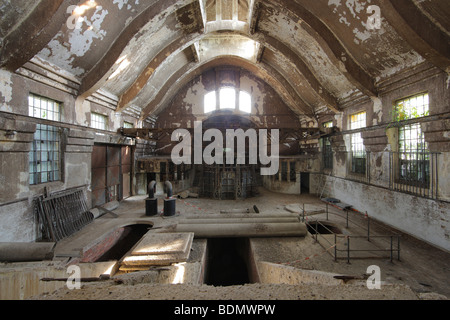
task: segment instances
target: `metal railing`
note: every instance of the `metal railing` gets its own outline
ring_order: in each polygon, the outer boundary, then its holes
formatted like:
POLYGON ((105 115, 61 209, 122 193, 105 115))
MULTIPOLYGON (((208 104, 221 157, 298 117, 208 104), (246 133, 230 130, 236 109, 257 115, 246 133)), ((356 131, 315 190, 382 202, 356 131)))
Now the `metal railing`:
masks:
POLYGON ((391 190, 397 191, 431 199, 437 199, 438 195, 438 157, 439 153, 427 152, 390 152, 389 157, 389 185, 391 190))
MULTIPOLYGON (((392 190, 434 200, 438 199, 438 157, 440 153, 436 152, 389 152, 389 175, 388 188, 392 190)), ((345 179, 363 183, 379 187, 379 185, 373 183, 371 175, 371 152, 366 151, 363 157, 356 158, 352 156, 352 152, 342 151, 338 151, 333 154, 339 156, 345 159, 346 172, 345 179)), ((332 176, 332 169, 325 168, 322 160, 322 174, 332 176)))
MULTIPOLYGON (((338 234, 316 219, 312 222, 305 219, 305 211, 303 207, 303 215, 302 219, 310 229, 314 231, 313 238, 318 243, 328 252, 333 256, 335 261, 339 259, 346 259, 349 264, 351 259, 366 258, 380 258, 379 256, 367 257, 367 253, 372 252, 384 252, 389 253, 390 262, 392 262, 396 253, 397 257, 397 260, 400 261, 400 241, 401 235, 397 234, 383 235, 375 235, 371 234, 370 224, 371 220, 366 213, 367 225, 366 229, 367 235, 350 235, 338 234), (362 239, 366 240, 365 244, 371 245, 371 248, 360 249, 350 246, 355 242, 350 240, 362 239), (389 245, 387 249, 380 248, 380 244, 375 244, 376 240, 386 240, 389 245), (328 240, 331 237, 325 237, 319 230, 326 230, 328 235, 332 235, 333 241, 328 240), (365 255, 361 256, 355 255, 355 253, 366 253, 365 255), (343 249, 337 247, 341 244, 347 247, 343 249), (337 254, 342 252, 345 254, 337 254)), ((346 213, 346 228, 349 228, 349 210, 344 210, 346 213)), ((329 213, 328 202, 326 205, 326 219, 328 222, 330 211, 329 213)), ((343 218, 340 214, 332 213, 333 214, 343 218)), ((353 221, 352 222, 360 227, 364 228, 353 221)))

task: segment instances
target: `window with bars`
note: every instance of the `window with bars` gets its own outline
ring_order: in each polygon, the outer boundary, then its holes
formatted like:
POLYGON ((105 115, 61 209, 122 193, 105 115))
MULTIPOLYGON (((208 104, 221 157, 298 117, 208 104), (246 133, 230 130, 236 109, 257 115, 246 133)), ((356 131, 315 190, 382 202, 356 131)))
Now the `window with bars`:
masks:
POLYGON ((134 124, 129 122, 124 122, 124 126, 123 127, 127 129, 132 129, 134 128, 134 124))
MULTIPOLYGON (((61 129, 50 125, 37 124, 37 126, 29 156, 29 181, 30 185, 36 185, 61 180, 61 129)), ((61 121, 61 103, 50 99, 32 94, 30 94, 28 99, 29 105, 29 116, 37 118, 55 121, 61 121)))
MULTIPOLYGON (((351 173, 366 174, 366 153, 362 137, 360 132, 351 135, 351 173)), ((355 130, 360 129, 366 127, 366 112, 361 112, 356 114, 351 115, 350 120, 350 129, 355 130)))
POLYGON ((323 139, 323 161, 324 169, 333 169, 333 153, 330 138, 328 137, 324 138, 323 139))
MULTIPOLYGON (((399 128, 398 151, 399 149, 398 162, 398 182, 416 185, 423 187, 428 187, 430 182, 430 155, 428 149, 420 123, 404 125, 399 128)), ((397 101, 395 106, 397 114, 401 120, 405 120, 417 118, 428 115, 429 99, 427 94, 422 94, 397 101)))
POLYGON ((333 121, 331 121, 323 123, 323 127, 326 128, 333 128, 333 121))
POLYGON ((235 88, 225 87, 219 90, 219 102, 217 100, 216 91, 208 92, 204 97, 204 112, 207 113, 212 112, 217 110, 217 101, 219 106, 219 109, 237 109, 239 103, 239 111, 246 113, 252 113, 252 98, 250 94, 244 91, 237 91, 235 88), (236 93, 239 93, 237 98, 236 93))
POLYGON ((95 129, 103 130, 107 130, 107 120, 108 120, 107 116, 101 114, 95 113, 91 113, 91 127, 95 129))
POLYGON ((61 103, 50 99, 33 94, 30 94, 28 99, 29 103, 29 116, 37 118, 49 120, 54 121, 61 121, 61 103))

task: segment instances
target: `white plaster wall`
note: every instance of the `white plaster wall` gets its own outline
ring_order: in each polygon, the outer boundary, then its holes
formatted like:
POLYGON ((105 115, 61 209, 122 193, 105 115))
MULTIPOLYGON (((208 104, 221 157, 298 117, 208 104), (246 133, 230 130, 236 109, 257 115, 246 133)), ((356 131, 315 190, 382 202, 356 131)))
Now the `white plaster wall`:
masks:
POLYGON ((33 242, 36 238, 36 231, 35 220, 32 214, 30 214, 30 206, 27 201, 22 201, 8 205, 0 206, 0 242, 33 242))
POLYGON ((338 199, 342 202, 350 204, 358 211, 365 212, 370 216, 406 233, 445 250, 450 251, 450 203, 446 202, 425 199, 410 195, 364 184, 333 177, 328 177, 330 196, 338 199))

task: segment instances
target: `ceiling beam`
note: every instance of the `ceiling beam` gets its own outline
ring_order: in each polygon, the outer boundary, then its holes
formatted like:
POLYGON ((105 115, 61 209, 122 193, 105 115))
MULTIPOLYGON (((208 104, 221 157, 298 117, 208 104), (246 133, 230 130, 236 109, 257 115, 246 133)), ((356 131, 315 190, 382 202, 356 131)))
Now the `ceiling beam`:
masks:
POLYGON ((439 28, 435 23, 414 4, 414 1, 408 0, 381 0, 381 6, 382 15, 387 19, 389 23, 410 46, 424 58, 440 69, 450 74, 450 36, 439 28))
POLYGON ((3 40, 0 59, 0 67, 13 72, 21 67, 30 60, 43 49, 60 30, 62 26, 66 23, 71 14, 67 12, 70 6, 78 4, 79 0, 41 0, 30 14, 21 22, 19 26, 9 33, 3 40))
POLYGON ((252 34, 256 32, 261 12, 260 11, 260 4, 259 2, 255 2, 255 0, 251 0, 251 3, 249 9, 249 24, 250 34, 252 34))
POLYGON ((182 67, 159 88, 157 96, 153 98, 151 102, 142 110, 141 119, 145 119, 150 115, 160 112, 165 103, 171 97, 177 93, 183 86, 196 77, 201 75, 207 69, 223 65, 231 65, 245 69, 251 72, 271 86, 280 96, 284 98, 286 104, 298 115, 307 115, 311 114, 311 106, 307 105, 292 87, 288 81, 279 73, 279 71, 263 62, 255 64, 248 60, 238 57, 225 56, 227 57, 218 57, 210 61, 207 61, 200 64, 191 63, 182 67))
POLYGON ((275 5, 280 10, 282 8, 294 15, 300 20, 304 21, 311 29, 303 27, 315 38, 324 50, 330 59, 339 69, 348 80, 362 92, 367 96, 374 97, 378 96, 378 91, 375 85, 375 81, 371 77, 359 64, 352 56, 339 39, 324 22, 304 7, 295 1, 289 0, 275 0, 271 1, 265 0, 259 0, 269 5, 275 5))
POLYGON ((329 109, 335 112, 341 112, 338 101, 319 81, 311 70, 303 60, 290 48, 281 41, 267 34, 259 33, 263 40, 262 42, 269 48, 273 51, 281 53, 284 57, 290 61, 302 75, 306 81, 307 84, 311 89, 324 103, 329 109))
MULTIPOLYGON (((143 27, 156 17, 162 14, 172 7, 176 7, 177 3, 177 0, 158 0, 147 8, 125 27, 106 53, 103 57, 88 73, 83 79, 79 91, 79 96, 85 98, 97 91, 107 80, 109 76, 113 73, 113 67, 123 51, 136 34, 138 34, 143 27)), ((191 5, 199 7, 199 3, 194 1, 191 5)), ((199 28, 203 26, 202 22, 199 28)))
POLYGON ((171 43, 157 54, 138 76, 132 85, 120 96, 119 101, 116 112, 119 112, 129 107, 133 100, 141 91, 145 86, 157 69, 172 55, 177 54, 183 51, 186 47, 194 45, 194 43, 199 37, 199 33, 192 33, 194 34, 184 35, 171 43))
MULTIPOLYGON (((283 43, 279 40, 265 34, 258 33, 249 38, 261 43, 257 61, 261 63, 265 46, 275 52, 279 52, 295 66, 305 79, 306 84, 323 102, 328 108, 334 112, 341 112, 337 99, 321 84, 303 60, 299 56, 283 43)), ((189 46, 194 46, 196 41, 200 41, 208 36, 204 34, 193 33, 181 37, 175 40, 160 52, 139 75, 136 80, 122 95, 119 99, 118 107, 116 111, 119 112, 125 109, 131 105, 133 101, 145 87, 148 81, 151 81, 152 76, 158 68, 162 68, 170 57, 180 52, 189 46)), ((312 109, 312 105, 308 108, 312 109)))

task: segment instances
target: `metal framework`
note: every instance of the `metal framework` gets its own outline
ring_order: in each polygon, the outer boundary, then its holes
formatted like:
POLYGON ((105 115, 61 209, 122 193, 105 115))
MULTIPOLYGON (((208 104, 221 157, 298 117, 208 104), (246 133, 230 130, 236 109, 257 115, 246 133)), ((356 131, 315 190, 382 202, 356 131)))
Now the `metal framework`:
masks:
MULTIPOLYGON (((119 133, 126 137, 133 138, 137 138, 146 140, 156 142, 160 140, 164 137, 171 137, 173 131, 174 131, 180 128, 151 128, 142 129, 132 128, 119 128, 119 133)), ((291 143, 294 141, 306 141, 312 139, 316 139, 320 138, 323 133, 322 129, 316 128, 281 128, 279 137, 280 137, 280 144, 285 143, 291 143)), ((258 130, 268 129, 268 139, 271 139, 270 130, 276 128, 258 128, 258 130)), ((193 134, 194 129, 190 128, 182 128, 189 131, 193 134)), ((238 129, 238 127, 230 127, 230 129, 238 129)), ((203 131, 204 132, 208 129, 204 128, 203 131)))

